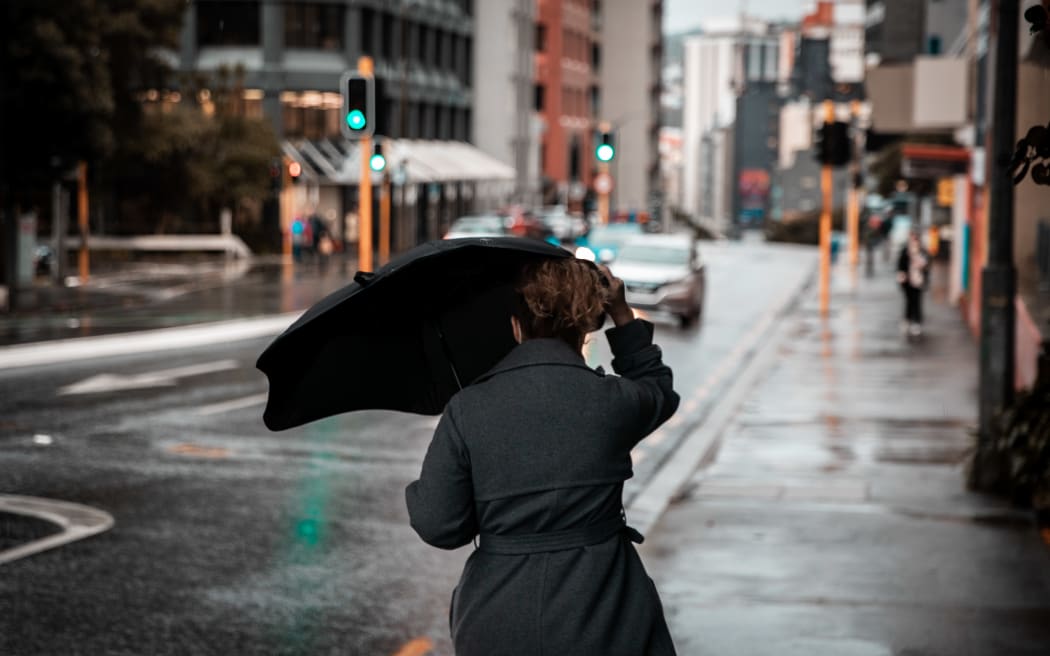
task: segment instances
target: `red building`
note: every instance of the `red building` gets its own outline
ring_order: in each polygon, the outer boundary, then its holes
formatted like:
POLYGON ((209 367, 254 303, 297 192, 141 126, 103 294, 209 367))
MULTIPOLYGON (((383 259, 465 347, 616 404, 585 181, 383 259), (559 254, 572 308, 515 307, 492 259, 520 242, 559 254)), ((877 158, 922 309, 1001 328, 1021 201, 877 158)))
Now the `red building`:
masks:
POLYGON ((600 28, 600 3, 596 0, 536 0, 534 106, 543 122, 540 161, 545 203, 576 204, 581 200, 594 172, 592 145, 600 99, 598 72, 601 56, 599 32, 600 28))

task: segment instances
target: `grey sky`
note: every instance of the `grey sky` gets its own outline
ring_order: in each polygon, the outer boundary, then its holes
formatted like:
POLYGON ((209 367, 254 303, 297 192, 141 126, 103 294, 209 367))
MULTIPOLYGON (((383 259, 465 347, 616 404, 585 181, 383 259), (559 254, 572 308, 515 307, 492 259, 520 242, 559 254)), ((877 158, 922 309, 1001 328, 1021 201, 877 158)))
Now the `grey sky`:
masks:
POLYGON ((779 18, 798 20, 802 17, 804 11, 815 4, 812 0, 664 0, 664 29, 668 32, 680 32, 696 27, 705 19, 731 17, 746 9, 748 14, 770 19, 779 18))

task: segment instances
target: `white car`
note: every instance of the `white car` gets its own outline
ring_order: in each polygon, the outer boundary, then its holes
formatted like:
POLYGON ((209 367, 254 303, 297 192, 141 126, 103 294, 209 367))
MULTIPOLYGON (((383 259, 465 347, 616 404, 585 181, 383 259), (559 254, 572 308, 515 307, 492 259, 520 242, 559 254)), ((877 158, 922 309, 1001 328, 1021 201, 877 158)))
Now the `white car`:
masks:
POLYGON ((624 281, 626 290, 626 300, 631 307, 674 314, 684 328, 698 319, 702 312, 705 284, 705 269, 699 253, 696 240, 691 234, 648 234, 633 237, 621 247, 615 260, 610 266, 612 273, 624 281))

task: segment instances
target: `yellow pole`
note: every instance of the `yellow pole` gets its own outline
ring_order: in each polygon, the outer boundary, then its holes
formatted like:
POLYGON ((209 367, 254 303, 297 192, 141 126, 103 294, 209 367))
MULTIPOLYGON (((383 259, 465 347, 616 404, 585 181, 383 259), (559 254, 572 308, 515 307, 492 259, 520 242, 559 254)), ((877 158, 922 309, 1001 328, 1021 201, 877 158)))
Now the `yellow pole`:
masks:
MULTIPOLYGON (((87 167, 86 162, 80 161, 77 167, 77 178, 78 190, 77 194, 78 214, 78 227, 80 235, 80 246, 78 254, 78 272, 81 283, 87 283, 89 276, 89 252, 88 248, 89 218, 89 204, 87 184, 87 167)), ((59 258, 65 255, 59 252, 59 258)))
POLYGON ((381 189, 380 214, 379 257, 380 265, 386 264, 389 260, 390 250, 390 224, 391 202, 390 176, 384 171, 381 189))
MULTIPOLYGON (((372 150, 372 137, 364 137, 358 142, 360 149, 359 215, 359 257, 358 270, 369 272, 373 270, 372 228, 372 194, 371 171, 369 160, 372 150)), ((358 59, 358 72, 363 75, 373 76, 373 60, 369 57, 363 56, 358 59)))
MULTIPOLYGON (((610 202, 610 195, 607 190, 599 191, 598 198, 598 211, 601 224, 609 224, 610 202)), ((608 176, 609 167, 607 162, 599 162, 599 174, 603 176, 608 176)))
MULTIPOLYGON (((821 169, 822 211, 820 216, 819 235, 820 265, 819 296, 820 308, 821 315, 826 317, 829 309, 830 283, 830 259, 832 216, 832 169, 829 164, 823 163, 821 169)), ((835 121, 834 103, 827 99, 823 104, 825 123, 830 123, 835 121)))
MULTIPOLYGON (((855 146, 850 166, 850 177, 848 189, 847 210, 849 253, 849 264, 854 267, 858 264, 859 258, 859 191, 855 183, 856 177, 860 170, 859 161, 860 154, 855 146)), ((853 100, 850 105, 851 113, 851 118, 855 119, 859 115, 860 105, 859 101, 853 100)))

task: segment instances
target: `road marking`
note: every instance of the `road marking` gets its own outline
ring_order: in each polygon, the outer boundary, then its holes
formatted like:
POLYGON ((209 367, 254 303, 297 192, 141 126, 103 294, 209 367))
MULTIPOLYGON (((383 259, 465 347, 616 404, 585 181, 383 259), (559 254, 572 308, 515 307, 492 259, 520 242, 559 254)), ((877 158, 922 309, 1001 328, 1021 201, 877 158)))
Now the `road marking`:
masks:
POLYGON ((19 346, 0 347, 0 369, 64 363, 85 359, 183 349, 200 346, 274 335, 281 332, 302 314, 297 312, 251 319, 243 319, 145 331, 129 334, 112 335, 55 340, 19 346))
POLYGON ((56 524, 63 529, 60 533, 52 535, 0 552, 0 565, 100 533, 112 527, 115 521, 110 514, 101 510, 80 504, 52 499, 15 495, 0 494, 0 511, 35 517, 56 524))
POLYGON ((208 416, 220 414, 253 406, 265 404, 268 397, 268 393, 261 393, 227 401, 202 406, 196 410, 196 414, 204 416, 208 416))
POLYGON ((393 656, 422 656, 433 650, 433 643, 428 639, 424 637, 420 637, 413 640, 406 644, 398 651, 393 656))
POLYGON ((57 392, 58 396, 66 395, 87 394, 168 386, 174 386, 180 378, 189 377, 239 368, 239 362, 229 359, 214 362, 180 367, 141 374, 128 375, 118 374, 99 374, 60 388, 57 392))
POLYGON ((189 443, 181 443, 169 447, 168 451, 178 455, 182 455, 216 459, 227 457, 230 453, 228 449, 221 447, 210 447, 202 445, 189 443))

